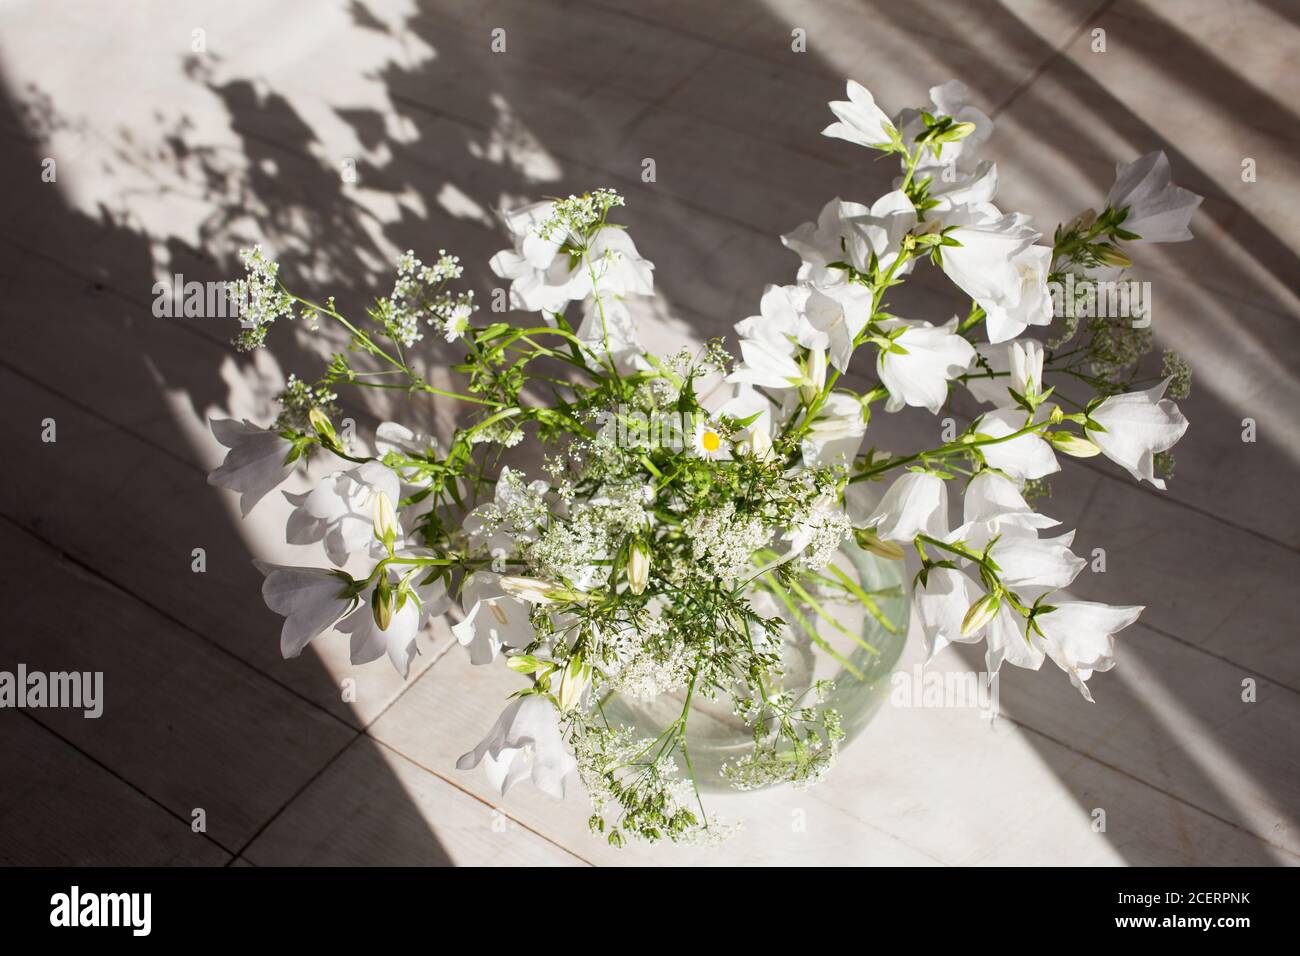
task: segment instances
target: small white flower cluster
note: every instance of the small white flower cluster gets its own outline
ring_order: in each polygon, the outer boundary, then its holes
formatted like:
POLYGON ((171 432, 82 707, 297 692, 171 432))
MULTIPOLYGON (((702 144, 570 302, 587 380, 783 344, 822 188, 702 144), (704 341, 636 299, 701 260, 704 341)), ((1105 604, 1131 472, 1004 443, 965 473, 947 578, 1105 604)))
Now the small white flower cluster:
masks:
POLYGON ((247 272, 245 277, 235 280, 227 285, 227 295, 238 310, 241 322, 245 327, 236 341, 241 349, 250 350, 261 346, 271 325, 279 318, 291 319, 295 318, 293 297, 280 288, 278 277, 279 264, 267 258, 260 244, 240 251, 240 259, 247 272))
POLYGON ((636 738, 627 727, 612 731, 592 725, 579 729, 573 737, 578 770, 594 810, 590 823, 593 830, 605 833, 607 814, 617 818, 616 828, 607 834, 612 845, 621 846, 625 841, 624 832, 647 842, 654 842, 664 836, 670 836, 678 844, 701 846, 717 845, 737 833, 739 825, 723 823, 698 811, 699 800, 690 782, 682 778, 676 761, 671 755, 659 752, 658 741, 636 738))
MULTIPOLYGON (((766 732, 757 733, 757 745, 752 752, 727 764, 723 769, 723 777, 738 790, 750 790, 788 782, 798 791, 821 783, 835 763, 844 734, 837 711, 820 706, 803 706, 794 694, 784 691, 771 694, 763 702, 749 700, 747 718, 758 728, 772 728, 766 732), (787 740, 793 740, 793 747, 782 746, 787 740)), ((834 686, 829 681, 817 681, 810 690, 817 705, 823 705, 834 686)))
POLYGON ((848 515, 842 510, 822 502, 811 507, 796 519, 794 538, 802 543, 797 565, 812 571, 818 571, 827 567, 840 549, 844 541, 852 532, 852 525, 848 515))
POLYGON ((592 228, 606 219, 610 209, 625 204, 624 198, 613 189, 602 188, 580 196, 571 195, 566 199, 554 201, 549 216, 537 226, 537 236, 548 241, 558 235, 564 238, 585 236, 592 228))
POLYGON ((476 308, 473 290, 453 294, 444 290, 448 282, 462 277, 464 271, 459 258, 440 249, 438 259, 431 265, 426 265, 409 250, 397 259, 396 267, 397 275, 383 318, 391 337, 408 349, 423 338, 422 325, 430 326, 441 332, 448 343, 453 342, 468 330, 470 320, 476 308))
POLYGON ((686 533, 691 543, 691 556, 698 566, 683 566, 680 571, 733 582, 748 569, 752 570, 754 552, 768 544, 773 532, 762 517, 753 514, 737 516, 735 502, 728 501, 720 507, 693 515, 686 526, 686 533))
POLYGON ((681 690, 689 682, 694 663, 694 656, 683 643, 671 641, 664 620, 653 614, 643 614, 628 624, 611 628, 603 633, 602 645, 607 655, 603 662, 603 668, 612 688, 634 700, 651 701, 662 695, 681 690), (667 652, 659 650, 667 644, 667 652))
POLYGON ((633 501, 616 505, 608 504, 575 503, 567 517, 553 520, 535 541, 520 545, 520 553, 529 566, 545 577, 570 581, 580 588, 595 587, 609 572, 603 565, 610 560, 618 542, 633 530, 645 527, 648 520, 641 503, 633 501))

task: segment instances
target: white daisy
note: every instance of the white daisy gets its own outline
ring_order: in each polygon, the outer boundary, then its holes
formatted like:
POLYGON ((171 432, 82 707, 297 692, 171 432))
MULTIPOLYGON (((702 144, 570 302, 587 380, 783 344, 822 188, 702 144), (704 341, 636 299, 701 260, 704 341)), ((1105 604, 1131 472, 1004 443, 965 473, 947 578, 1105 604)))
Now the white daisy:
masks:
POLYGON ((697 423, 694 432, 693 445, 696 455, 711 460, 731 460, 730 445, 713 423, 703 420, 697 423))

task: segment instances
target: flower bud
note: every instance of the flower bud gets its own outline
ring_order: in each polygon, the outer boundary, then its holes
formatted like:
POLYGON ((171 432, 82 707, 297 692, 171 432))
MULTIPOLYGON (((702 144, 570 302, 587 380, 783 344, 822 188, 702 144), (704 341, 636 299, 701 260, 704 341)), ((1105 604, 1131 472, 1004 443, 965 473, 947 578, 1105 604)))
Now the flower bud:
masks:
POLYGON ((542 579, 524 576, 509 575, 501 578, 499 583, 502 589, 513 596, 537 604, 548 604, 554 602, 556 594, 563 590, 560 586, 553 582, 542 579))
POLYGON ((592 667, 583 661, 579 654, 571 657, 561 676, 557 699, 560 710, 566 712, 575 708, 580 704, 582 696, 590 682, 592 667))
POLYGON ((1097 456, 1100 452, 1100 448, 1093 442, 1083 437, 1067 432, 1052 432, 1047 435, 1048 440, 1055 449, 1069 455, 1082 458, 1097 456))
POLYGON ((962 637, 968 637, 974 634, 991 621, 999 611, 1001 602, 999 597, 994 594, 987 594, 969 607, 963 620, 960 633, 962 637))
POLYGON ((860 529, 855 532, 855 539, 859 546, 868 551, 889 560, 903 560, 906 552, 898 542, 882 540, 873 529, 860 529))
POLYGON ((372 596, 372 611, 374 619, 380 629, 386 631, 391 623, 394 612, 395 596, 387 580, 386 575, 380 577, 372 596))
POLYGON ((396 539, 398 526, 395 510, 392 502, 386 492, 379 491, 375 497, 373 507, 373 528, 376 539, 382 543, 391 550, 396 539))
POLYGON ((773 444, 769 430, 759 422, 755 422, 749 429, 749 443, 750 449, 754 456, 760 460, 764 461, 771 457, 773 450, 773 444))
POLYGON ((811 348, 808 353, 805 376, 805 383, 801 388, 801 396, 806 402, 810 402, 821 392, 825 385, 827 370, 827 354, 825 349, 819 348, 811 348))
POLYGON ((647 589, 651 560, 649 549, 640 539, 635 539, 630 544, 626 571, 629 588, 632 594, 639 595, 647 589))
POLYGON ((317 407, 312 407, 308 414, 309 422, 324 446, 332 450, 340 450, 342 447, 336 431, 328 416, 317 407))
POLYGON ((1128 268, 1132 266, 1132 260, 1112 244, 1102 244, 1096 248, 1097 257, 1102 263, 1123 268, 1128 268))
POLYGON ((541 662, 535 656, 529 655, 510 656, 507 660, 507 666, 512 670, 522 674, 529 674, 537 671, 541 662))

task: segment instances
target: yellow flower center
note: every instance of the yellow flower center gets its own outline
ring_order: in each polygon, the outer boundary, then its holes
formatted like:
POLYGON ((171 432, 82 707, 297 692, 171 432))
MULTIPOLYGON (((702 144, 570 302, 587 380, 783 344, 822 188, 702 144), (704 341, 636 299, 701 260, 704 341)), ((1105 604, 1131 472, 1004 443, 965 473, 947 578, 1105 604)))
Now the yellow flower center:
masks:
POLYGON ((703 433, 701 439, 701 443, 704 449, 709 452, 717 451, 722 441, 716 432, 710 430, 703 433))

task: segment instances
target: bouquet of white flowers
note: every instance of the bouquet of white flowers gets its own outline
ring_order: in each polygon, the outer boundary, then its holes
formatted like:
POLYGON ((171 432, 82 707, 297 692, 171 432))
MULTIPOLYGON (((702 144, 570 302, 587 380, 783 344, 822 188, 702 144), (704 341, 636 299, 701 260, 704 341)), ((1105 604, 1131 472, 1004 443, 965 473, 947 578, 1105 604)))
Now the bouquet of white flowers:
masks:
POLYGON ((1102 212, 1085 211, 1044 243, 1026 216, 996 208, 997 167, 981 154, 993 127, 956 81, 931 89, 932 105, 889 117, 852 81, 824 133, 899 159, 895 188, 869 205, 835 199, 781 241, 801 259, 793 284, 768 286, 756 315, 738 323, 739 361, 717 342, 661 359, 639 345, 633 311, 653 290, 653 266, 610 215, 624 200, 609 188, 504 213, 514 245, 491 259, 502 307, 540 314, 540 320, 476 322, 474 293, 454 290, 463 267, 445 252, 431 266, 403 255, 393 291, 359 321, 288 291, 259 247, 243 253, 248 273, 230 292, 243 307, 242 348, 260 347, 276 318, 339 322, 351 341, 312 385, 291 376, 272 426, 217 420, 211 427, 229 453, 210 481, 241 493, 244 513, 310 456, 326 457, 330 471, 308 494, 290 495, 289 543, 322 545, 332 568, 263 565, 265 602, 285 618, 280 647, 288 658, 331 630, 348 635, 355 665, 385 657, 405 677, 425 622, 459 604, 452 632, 476 666, 502 660, 521 680, 496 723, 458 766, 483 766, 501 793, 524 777, 557 797, 576 770, 596 807, 590 825, 609 840, 714 837, 725 831, 704 812, 686 726, 702 701, 747 727, 751 746, 719 773, 738 788, 821 779, 846 733, 830 682, 805 669, 792 677, 792 634, 840 665, 839 680, 857 681, 876 647, 838 620, 831 607, 855 603, 877 630, 899 631, 883 607, 888 592, 845 570, 842 550, 901 571, 913 561, 912 613, 931 654, 949 642, 985 642, 991 675, 1005 662, 1035 670, 1049 657, 1089 701, 1088 677, 1113 665, 1114 638, 1142 609, 1056 599, 1085 563, 1071 551, 1072 535, 1039 536, 1059 523, 1030 507, 1064 456, 1104 456, 1160 489, 1187 421, 1171 400, 1188 394, 1189 370, 1170 352, 1159 379, 1138 380, 1138 359, 1151 348, 1149 313, 1121 277, 1132 243, 1184 240, 1199 197, 1173 185, 1163 152, 1122 165, 1102 212), (362 453, 336 431, 340 385, 460 401, 467 414, 443 443, 393 421, 376 428, 373 454, 362 453), (863 449, 874 407, 941 409, 957 386, 990 408, 934 448, 902 455, 863 449), (917 268, 939 268, 970 301, 965 314, 934 323, 891 315, 886 297, 917 268), (465 350, 459 389, 434 387, 407 359, 428 328, 465 350), (670 718, 649 734, 618 720, 609 703, 617 697, 671 700, 670 718), (548 479, 530 479, 500 458, 532 433, 548 479), (961 523, 949 524, 948 494, 950 483, 964 485, 961 523), (853 362, 869 388, 846 387, 853 362), (826 635, 850 639, 851 658, 826 635), (1022 336, 1033 325, 1048 333, 1044 341, 1022 336))

